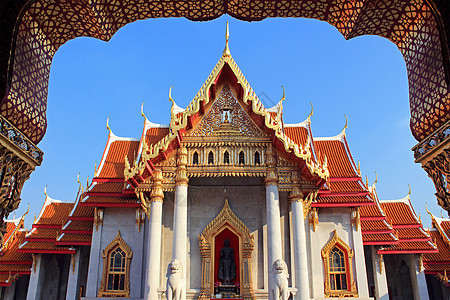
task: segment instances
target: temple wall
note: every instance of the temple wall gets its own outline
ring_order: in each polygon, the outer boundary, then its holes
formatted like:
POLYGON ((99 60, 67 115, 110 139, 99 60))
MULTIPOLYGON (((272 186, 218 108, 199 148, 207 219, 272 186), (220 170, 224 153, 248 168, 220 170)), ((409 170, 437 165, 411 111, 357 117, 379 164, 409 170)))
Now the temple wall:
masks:
MULTIPOLYGON (((130 298, 140 298, 142 293, 141 293, 143 261, 144 225, 141 229, 140 233, 136 224, 136 208, 105 208, 104 213, 103 226, 101 226, 102 234, 101 233, 100 252, 108 246, 117 235, 119 230, 122 238, 132 250, 133 254, 130 265, 130 298)), ((98 262, 99 266, 99 270, 97 278, 97 285, 99 288, 102 279, 103 267, 103 260, 101 254, 98 262)), ((88 280, 92 280, 89 277, 88 280)))
MULTIPOLYGON (((254 238, 255 248, 252 255, 252 279, 255 292, 258 288, 260 293, 267 292, 268 273, 270 269, 267 265, 267 246, 265 192, 265 185, 260 179, 250 178, 234 178, 230 179, 216 178, 203 180, 199 179, 190 180, 188 192, 188 240, 187 250, 188 254, 187 265, 187 273, 188 297, 199 292, 201 288, 201 256, 198 235, 202 233, 205 228, 217 215, 223 207, 226 198, 228 199, 231 209, 243 223, 247 226, 254 238), (258 185, 254 184, 256 179, 258 185)), ((167 267, 172 258, 172 253, 174 193, 166 193, 163 208, 162 248, 160 288, 164 290, 166 281, 167 267)), ((289 207, 287 199, 287 193, 280 192, 280 205, 282 240, 283 258, 286 262, 291 274, 291 262, 290 255, 291 251, 290 238, 290 232, 289 207)))
POLYGON ((361 243, 354 243, 354 237, 362 234, 359 232, 354 232, 354 227, 351 223, 351 210, 348 208, 319 208, 319 224, 314 232, 311 225, 307 235, 309 240, 308 259, 310 263, 310 268, 311 296, 315 299, 324 299, 324 291, 325 273, 321 251, 328 243, 332 239, 335 229, 339 237, 355 252, 352 260, 353 280, 357 282, 359 297, 361 299, 368 299, 367 277, 365 265, 357 267, 356 259, 359 257, 364 257, 364 250, 361 243))

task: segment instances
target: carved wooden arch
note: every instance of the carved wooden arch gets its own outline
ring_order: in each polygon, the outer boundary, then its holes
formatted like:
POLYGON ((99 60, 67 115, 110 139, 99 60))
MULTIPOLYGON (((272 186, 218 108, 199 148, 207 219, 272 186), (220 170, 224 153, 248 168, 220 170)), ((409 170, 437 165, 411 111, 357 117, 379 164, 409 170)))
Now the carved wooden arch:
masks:
POLYGON ((202 279, 201 290, 199 299, 210 299, 210 295, 214 293, 214 269, 215 237, 226 228, 230 230, 239 237, 240 243, 240 269, 241 291, 243 299, 254 299, 253 287, 251 273, 252 275, 251 260, 252 252, 254 248, 254 239, 249 230, 245 225, 233 212, 230 207, 227 198, 223 207, 219 214, 209 223, 199 237, 199 246, 202 258, 202 279))
POLYGON ((103 265, 103 273, 99 291, 97 297, 130 297, 130 267, 131 259, 133 254, 132 251, 122 238, 119 230, 117 235, 106 248, 102 251, 103 265), (107 286, 109 263, 109 256, 110 252, 119 247, 124 251, 126 256, 125 268, 125 274, 124 291, 108 291, 107 286))
POLYGON ((353 250, 339 237, 335 229, 333 236, 329 242, 324 247, 321 252, 324 264, 325 276, 325 297, 358 297, 356 283, 353 279, 353 272, 352 261, 354 254, 353 250), (337 291, 331 289, 329 274, 329 253, 335 246, 344 252, 345 258, 346 269, 347 279, 347 290, 337 291))
POLYGON ((242 20, 257 21, 272 17, 303 17, 326 21, 337 29, 347 39, 363 35, 378 35, 386 38, 395 43, 403 55, 407 68, 409 84, 411 119, 411 129, 415 139, 420 140, 445 123, 450 113, 448 84, 449 62, 445 30, 441 16, 432 0, 336 1, 327 0, 265 1, 221 1, 211 0, 177 1, 119 0, 97 1, 29 0, 22 8, 13 30, 11 47, 3 53, 12 53, 9 57, 5 91, 0 91, 2 100, 0 108, 3 115, 34 142, 39 142, 44 136, 47 124, 46 113, 48 81, 52 59, 59 47, 69 40, 81 36, 92 37, 107 41, 122 27, 137 20, 152 18, 184 17, 194 21, 211 20, 227 14, 242 20))

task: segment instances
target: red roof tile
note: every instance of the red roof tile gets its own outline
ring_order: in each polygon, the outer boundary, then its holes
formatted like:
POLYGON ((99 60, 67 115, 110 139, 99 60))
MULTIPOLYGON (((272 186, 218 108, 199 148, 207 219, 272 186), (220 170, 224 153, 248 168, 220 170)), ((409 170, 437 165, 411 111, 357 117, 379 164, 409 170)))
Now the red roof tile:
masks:
POLYGON ((316 152, 319 156, 326 156, 328 160, 328 169, 330 173, 330 177, 359 177, 359 174, 355 171, 355 167, 350 153, 347 153, 347 148, 345 142, 338 140, 318 140, 317 137, 314 141, 316 152))
POLYGON ((126 155, 129 161, 134 161, 134 157, 137 152, 139 145, 139 141, 120 140, 112 141, 105 158, 100 173, 95 177, 104 178, 124 178, 124 161, 126 155))
POLYGON ((157 143, 169 133, 169 128, 161 127, 152 127, 147 130, 145 134, 145 140, 147 144, 149 146, 157 143))

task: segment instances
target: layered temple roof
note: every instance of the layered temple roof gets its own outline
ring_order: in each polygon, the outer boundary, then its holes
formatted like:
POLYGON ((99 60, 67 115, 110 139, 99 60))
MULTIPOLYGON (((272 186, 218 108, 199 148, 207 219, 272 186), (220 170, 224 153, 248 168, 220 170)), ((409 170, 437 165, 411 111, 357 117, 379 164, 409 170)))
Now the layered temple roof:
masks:
POLYGON ((94 177, 85 190, 81 185, 75 202, 65 202, 52 199, 45 193, 45 200, 39 216, 34 222, 30 232, 23 230, 23 219, 7 221, 7 231, 0 261, 0 285, 8 285, 22 274, 29 274, 32 262, 31 254, 40 253, 73 254, 76 246, 90 246, 93 232, 101 222, 103 215, 102 209, 108 207, 136 208, 136 225, 141 226, 144 216, 142 212, 140 200, 136 197, 135 188, 151 176, 155 167, 162 167, 172 157, 184 138, 200 124, 217 99, 220 91, 228 88, 253 125, 272 143, 280 156, 299 168, 300 172, 319 189, 317 198, 310 205, 318 210, 329 207, 349 207, 356 213, 353 222, 361 229, 363 244, 377 246, 379 254, 402 254, 411 253, 424 254, 425 271, 446 278, 447 264, 450 268, 450 221, 433 217, 433 230, 425 231, 421 221, 414 211, 409 194, 404 198, 397 200, 378 200, 375 183, 371 186, 363 182, 359 165, 355 163, 349 147, 345 130, 333 137, 313 137, 311 122, 312 111, 305 121, 295 124, 284 124, 282 111, 285 95, 275 107, 265 109, 228 52, 223 55, 194 99, 186 109, 178 107, 169 94, 172 103, 170 125, 153 124, 144 116, 143 130, 140 138, 128 138, 115 136, 109 126, 109 135, 99 166, 95 171, 94 177))

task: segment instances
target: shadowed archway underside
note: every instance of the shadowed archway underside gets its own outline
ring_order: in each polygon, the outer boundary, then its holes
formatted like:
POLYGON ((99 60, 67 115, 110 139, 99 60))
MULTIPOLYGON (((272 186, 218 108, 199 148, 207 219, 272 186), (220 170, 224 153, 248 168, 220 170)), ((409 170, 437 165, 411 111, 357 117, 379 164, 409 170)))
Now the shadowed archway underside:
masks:
MULTIPOLYGON (((88 0, 32 0, 24 4, 17 18, 12 37, 6 82, 2 91, 1 114, 33 141, 37 144, 43 137, 46 130, 46 105, 49 74, 53 56, 60 46, 69 40, 81 36, 88 36, 107 41, 123 26, 134 21, 151 18, 183 17, 197 21, 210 20, 228 14, 241 20, 256 21, 271 17, 304 17, 325 21, 337 28, 346 40, 361 35, 378 35, 388 39, 397 45, 405 60, 408 74, 411 116, 410 126, 414 136, 418 141, 424 138, 447 121, 450 115, 449 93, 447 84, 448 62, 448 50, 443 23, 439 12, 431 0, 350 0, 250 1, 175 1, 117 0, 104 1, 88 0)), ((3 4, 12 6, 11 1, 4 0, 3 4)))

